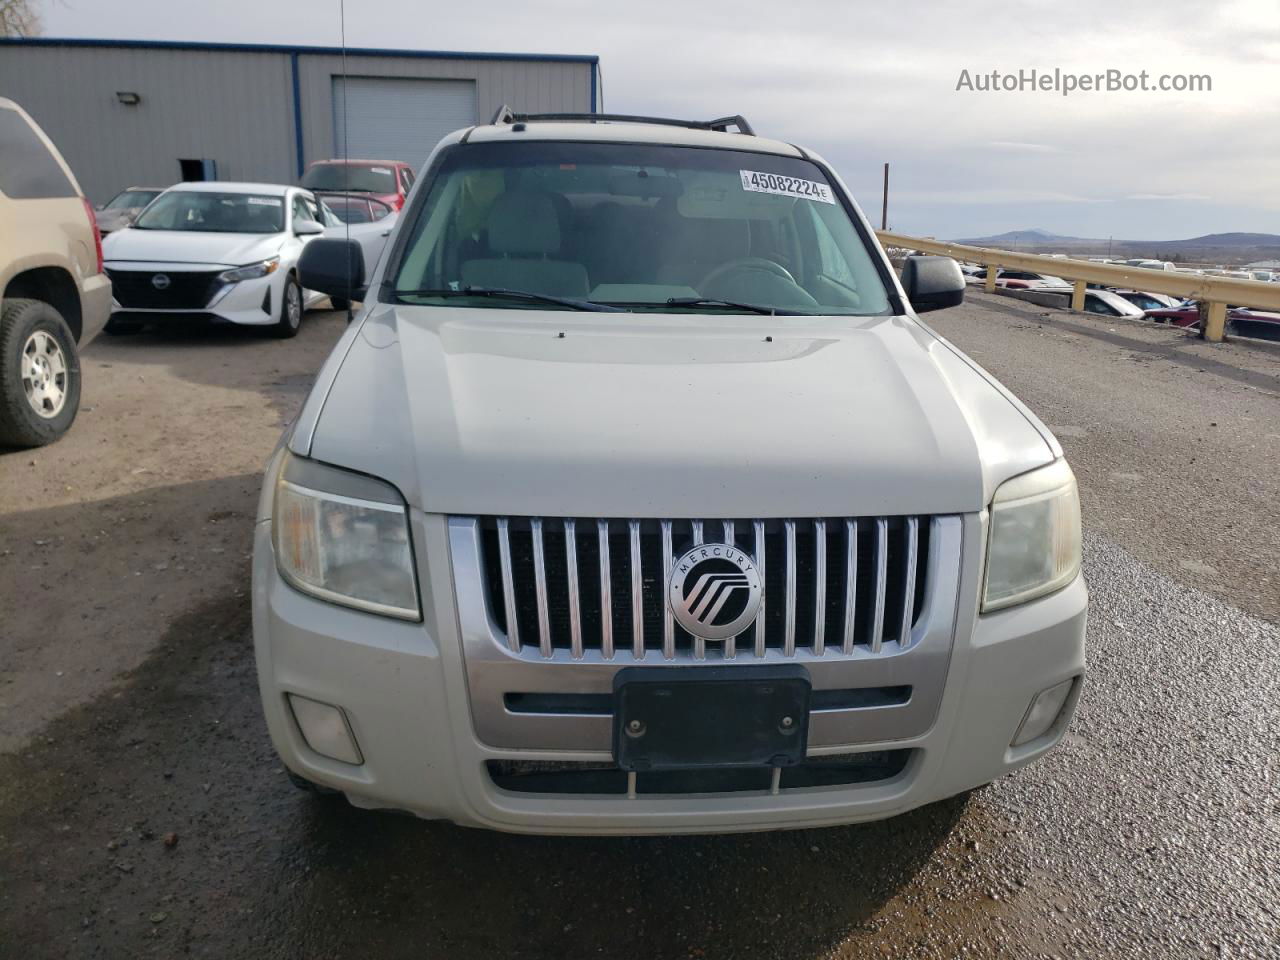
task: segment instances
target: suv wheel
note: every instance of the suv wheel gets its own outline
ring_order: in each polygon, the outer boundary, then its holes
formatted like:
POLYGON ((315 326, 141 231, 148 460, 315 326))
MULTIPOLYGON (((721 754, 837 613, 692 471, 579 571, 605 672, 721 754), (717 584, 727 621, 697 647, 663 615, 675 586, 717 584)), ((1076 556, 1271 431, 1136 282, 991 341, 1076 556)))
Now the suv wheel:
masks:
POLYGON ((54 442, 70 427, 78 411, 81 384, 77 348, 69 327, 58 311, 47 303, 25 299, 10 299, 0 305, 0 445, 15 447, 35 447, 54 442))
POLYGON ((290 338, 297 335, 301 322, 303 310, 303 297, 301 288, 296 278, 291 275, 287 279, 281 298, 280 313, 277 323, 270 328, 275 337, 290 338))

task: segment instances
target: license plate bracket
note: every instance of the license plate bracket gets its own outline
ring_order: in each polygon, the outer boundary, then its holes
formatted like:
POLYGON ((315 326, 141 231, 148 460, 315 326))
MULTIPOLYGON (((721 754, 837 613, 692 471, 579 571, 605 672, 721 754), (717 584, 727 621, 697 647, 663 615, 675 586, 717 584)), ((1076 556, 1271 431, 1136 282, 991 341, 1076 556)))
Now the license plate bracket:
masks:
POLYGON ((706 768, 795 766, 803 761, 806 750, 811 686, 807 670, 801 664, 718 667, 626 667, 614 676, 613 756, 619 767, 629 772, 706 768))

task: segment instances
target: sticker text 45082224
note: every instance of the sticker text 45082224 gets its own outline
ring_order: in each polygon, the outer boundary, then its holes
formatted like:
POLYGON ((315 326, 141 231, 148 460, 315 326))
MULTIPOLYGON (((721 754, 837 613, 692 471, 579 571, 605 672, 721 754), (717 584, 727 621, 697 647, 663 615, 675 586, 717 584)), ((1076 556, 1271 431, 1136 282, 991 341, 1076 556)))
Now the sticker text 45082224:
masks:
POLYGON ((780 195, 834 204, 835 200, 830 187, 826 184, 808 180, 759 171, 740 170, 742 188, 749 191, 780 195))

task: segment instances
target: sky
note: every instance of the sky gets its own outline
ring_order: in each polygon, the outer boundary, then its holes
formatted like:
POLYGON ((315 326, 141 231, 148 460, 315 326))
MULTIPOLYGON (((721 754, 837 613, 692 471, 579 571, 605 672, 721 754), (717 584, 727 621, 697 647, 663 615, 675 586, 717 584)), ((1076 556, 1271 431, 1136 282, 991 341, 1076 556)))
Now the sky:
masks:
MULTIPOLYGON (((870 218, 879 221, 883 163, 890 162, 889 226, 901 233, 956 238, 1035 228, 1073 236, 1127 239, 1175 239, 1235 230, 1280 233, 1280 2, 1276 0, 1003 0, 868 2, 864 0, 793 0, 777 5, 725 0, 593 0, 448 0, 345 0, 348 46, 592 54, 602 59, 604 110, 700 118, 742 113, 759 133, 815 149, 840 173, 870 218), (1209 75, 1209 91, 1060 92, 957 89, 965 75, 976 88, 981 74, 1056 70, 1066 73, 1147 72, 1152 85, 1163 75, 1209 75)), ((205 5, 176 0, 39 0, 46 36, 338 45, 340 0, 223 0, 205 5)))

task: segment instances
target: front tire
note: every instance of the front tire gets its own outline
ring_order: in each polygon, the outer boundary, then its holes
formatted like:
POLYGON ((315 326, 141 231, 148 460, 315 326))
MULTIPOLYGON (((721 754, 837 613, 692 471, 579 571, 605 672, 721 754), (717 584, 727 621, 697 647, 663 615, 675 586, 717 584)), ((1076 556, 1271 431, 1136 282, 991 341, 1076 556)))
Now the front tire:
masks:
POLYGON ((302 290, 296 278, 290 275, 287 279, 281 295, 280 310, 277 322, 270 328, 273 335, 279 338, 291 338, 296 336, 299 330, 302 318, 303 306, 302 290))
POLYGON ((61 314, 48 303, 27 299, 9 299, 0 304, 0 445, 23 448, 43 446, 57 440, 69 429, 77 414, 80 396, 81 378, 76 341, 61 314))

